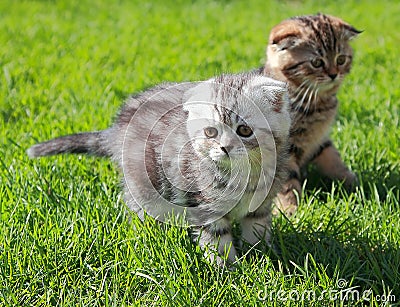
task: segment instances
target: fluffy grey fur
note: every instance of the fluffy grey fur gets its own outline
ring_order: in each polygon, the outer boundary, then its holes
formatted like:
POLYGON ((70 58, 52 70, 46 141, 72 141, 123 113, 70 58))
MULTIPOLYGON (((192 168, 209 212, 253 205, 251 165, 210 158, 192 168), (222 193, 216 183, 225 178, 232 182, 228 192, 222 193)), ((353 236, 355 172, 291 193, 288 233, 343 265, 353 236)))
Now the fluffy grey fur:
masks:
POLYGON ((217 261, 222 264, 226 255, 233 262, 237 255, 231 231, 232 222, 238 221, 242 229, 242 239, 252 245, 269 240, 271 201, 280 189, 281 182, 285 180, 287 141, 290 125, 285 84, 254 72, 234 75, 223 75, 203 82, 167 83, 154 87, 127 100, 113 126, 106 130, 65 136, 32 146, 28 151, 30 158, 65 153, 84 153, 109 157, 117 163, 124 176, 124 192, 126 204, 142 218, 146 213, 164 222, 171 217, 181 216, 193 227, 195 236, 202 247, 209 247, 211 251, 207 256, 214 258, 213 250, 218 251, 217 261))

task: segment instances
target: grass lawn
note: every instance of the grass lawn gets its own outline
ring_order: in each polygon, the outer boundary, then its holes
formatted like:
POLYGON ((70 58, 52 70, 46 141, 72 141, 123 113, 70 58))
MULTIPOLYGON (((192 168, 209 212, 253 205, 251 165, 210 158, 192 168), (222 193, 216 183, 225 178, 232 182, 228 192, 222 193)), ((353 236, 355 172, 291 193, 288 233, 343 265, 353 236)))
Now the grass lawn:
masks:
POLYGON ((400 304, 400 126, 399 48, 400 38, 400 3, 394 0, 336 1, 193 1, 165 2, 62 0, 22 1, 4 0, 0 2, 0 248, 0 306, 74 305, 237 306, 258 305, 325 306, 340 305, 379 306, 400 304), (262 64, 269 30, 281 20, 295 15, 312 14, 319 11, 339 16, 364 32, 353 42, 355 57, 353 69, 339 93, 340 111, 332 133, 343 158, 359 176, 361 185, 357 192, 347 195, 339 186, 321 183, 313 169, 298 211, 292 218, 276 217, 273 222, 273 241, 278 251, 254 251, 232 271, 214 266, 206 261, 198 247, 191 243, 186 230, 157 224, 150 219, 143 222, 127 213, 120 195, 119 174, 110 161, 83 156, 60 156, 30 161, 24 151, 35 142, 74 132, 103 129, 109 126, 123 101, 129 94, 165 80, 175 81, 204 79, 219 73, 249 70, 262 64))

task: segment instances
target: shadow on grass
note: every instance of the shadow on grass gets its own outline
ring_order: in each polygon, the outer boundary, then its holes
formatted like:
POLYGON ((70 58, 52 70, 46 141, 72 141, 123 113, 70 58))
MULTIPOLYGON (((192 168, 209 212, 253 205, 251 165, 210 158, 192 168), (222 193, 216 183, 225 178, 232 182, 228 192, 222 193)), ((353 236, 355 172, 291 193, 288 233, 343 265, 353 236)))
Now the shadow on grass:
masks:
POLYGON ((377 218, 374 222, 382 219, 383 225, 387 223, 385 216, 390 216, 392 212, 385 212, 382 218, 378 208, 376 218, 371 210, 369 216, 363 216, 363 212, 369 209, 364 207, 371 204, 377 204, 377 208, 388 199, 390 210, 397 210, 399 205, 398 201, 400 192, 399 181, 400 175, 399 170, 388 164, 386 169, 382 167, 376 171, 364 171, 360 176, 360 186, 357 194, 348 193, 341 187, 328 180, 321 178, 316 169, 310 168, 308 173, 305 196, 314 198, 316 204, 325 204, 333 201, 334 205, 321 210, 315 207, 309 212, 299 214, 295 223, 283 216, 276 217, 272 234, 274 247, 278 248, 277 253, 271 252, 270 257, 273 261, 276 268, 283 267, 289 274, 304 269, 306 259, 311 255, 318 267, 311 268, 310 273, 317 276, 323 272, 332 278, 343 279, 348 283, 348 287, 355 287, 361 291, 368 289, 372 289, 375 295, 387 294, 388 288, 393 292, 389 293, 396 296, 396 302, 400 302, 400 251, 391 240, 391 234, 387 233, 391 226, 387 225, 381 234, 376 225, 373 233, 369 233, 368 220, 377 218), (366 220, 362 230, 359 225, 357 215, 350 218, 340 212, 344 208, 343 203, 335 205, 338 199, 343 199, 345 204, 349 198, 353 199, 347 210, 356 210, 358 205, 364 206, 358 218, 366 220), (335 191, 336 196, 332 198, 330 191, 335 191), (326 225, 320 228, 319 219, 321 223, 326 225))
MULTIPOLYGON (((376 197, 376 191, 378 194, 380 199, 385 199, 389 191, 398 195, 400 192, 400 162, 394 163, 387 160, 381 157, 376 165, 373 165, 365 168, 357 174, 360 184, 360 186, 363 190, 367 199, 376 197)), ((328 192, 332 190, 332 186, 333 182, 325 177, 321 176, 317 169, 311 165, 306 171, 307 181, 307 185, 306 189, 311 191, 320 188, 324 191, 328 192)))
POLYGON ((284 268, 288 274, 293 274, 293 272, 304 273, 298 270, 308 270, 307 274, 314 274, 318 276, 325 274, 332 278, 341 279, 346 281, 346 288, 355 287, 361 291, 368 289, 372 289, 376 295, 383 295, 390 288, 398 301, 400 298, 400 290, 398 286, 400 283, 400 250, 387 243, 375 242, 363 237, 359 237, 354 233, 349 233, 347 239, 344 241, 338 239, 336 234, 325 231, 315 231, 312 229, 304 229, 300 231, 295 230, 291 227, 275 227, 273 231, 274 243, 278 250, 277 254, 271 253, 270 257, 278 270, 279 262, 284 263, 284 268), (315 265, 309 265, 305 264, 310 255, 313 258, 315 265))
MULTIPOLYGON (((340 272, 338 277, 352 282, 352 286, 357 286, 361 288, 372 288, 376 294, 383 294, 385 289, 390 288, 400 302, 400 250, 387 240, 380 242, 371 239, 366 228, 361 235, 359 227, 354 221, 339 221, 341 213, 331 211, 323 214, 330 215, 330 225, 336 225, 331 227, 327 226, 321 231, 316 231, 315 216, 313 218, 315 222, 304 222, 300 219, 295 226, 288 220, 284 220, 281 225, 278 220, 273 231, 274 243, 280 252, 275 257, 276 261, 281 260, 289 271, 293 271, 295 263, 301 265, 309 254, 322 266, 326 269, 328 274, 334 276, 335 272, 340 272)), ((358 174, 360 182, 359 190, 362 195, 362 199, 358 200, 364 206, 369 203, 392 198, 391 204, 393 204, 392 210, 400 209, 398 201, 400 193, 400 167, 387 162, 358 174)), ((321 177, 316 168, 310 167, 307 174, 306 194, 312 194, 322 204, 330 200, 329 192, 334 190, 345 200, 353 195, 347 193, 344 189, 331 181, 321 177), (326 193, 312 193, 318 189, 326 193)), ((286 217, 278 217, 282 219, 286 217)))

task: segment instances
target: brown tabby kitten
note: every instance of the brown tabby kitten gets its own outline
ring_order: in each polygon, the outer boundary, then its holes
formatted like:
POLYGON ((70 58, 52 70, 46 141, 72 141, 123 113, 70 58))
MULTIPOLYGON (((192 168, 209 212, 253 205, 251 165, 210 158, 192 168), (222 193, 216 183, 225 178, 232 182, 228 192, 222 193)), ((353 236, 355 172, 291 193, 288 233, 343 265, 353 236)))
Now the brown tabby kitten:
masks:
POLYGON ((267 60, 264 70, 264 74, 288 83, 291 102, 291 116, 292 122, 290 132, 290 177, 283 189, 278 195, 278 206, 289 215, 293 213, 297 207, 296 193, 301 194, 301 169, 311 162, 315 164, 322 174, 332 179, 343 181, 346 188, 350 190, 357 184, 357 176, 347 168, 329 137, 329 132, 337 112, 338 102, 336 94, 345 76, 350 72, 353 54, 349 42, 361 32, 337 17, 320 14, 315 15, 295 17, 284 21, 274 27, 271 31, 267 48, 267 60))

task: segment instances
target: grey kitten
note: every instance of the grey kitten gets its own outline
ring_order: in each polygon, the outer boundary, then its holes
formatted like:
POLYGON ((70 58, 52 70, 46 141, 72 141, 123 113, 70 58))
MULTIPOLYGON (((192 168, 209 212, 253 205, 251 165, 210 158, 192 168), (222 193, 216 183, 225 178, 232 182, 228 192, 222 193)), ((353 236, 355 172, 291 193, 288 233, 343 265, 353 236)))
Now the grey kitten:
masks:
POLYGON ((124 174, 124 193, 126 204, 142 218, 148 214, 163 222, 178 217, 193 227, 193 234, 201 247, 209 250, 207 256, 213 260, 217 251, 216 261, 223 265, 226 255, 230 261, 236 260, 237 254, 231 230, 232 222, 238 222, 241 227, 243 240, 251 245, 269 240, 271 202, 285 179, 287 141, 290 125, 286 84, 253 72, 234 75, 223 75, 203 82, 169 83, 159 85, 128 99, 111 128, 101 131, 81 133, 58 138, 32 146, 28 151, 30 158, 65 153, 86 153, 113 158, 124 174))

